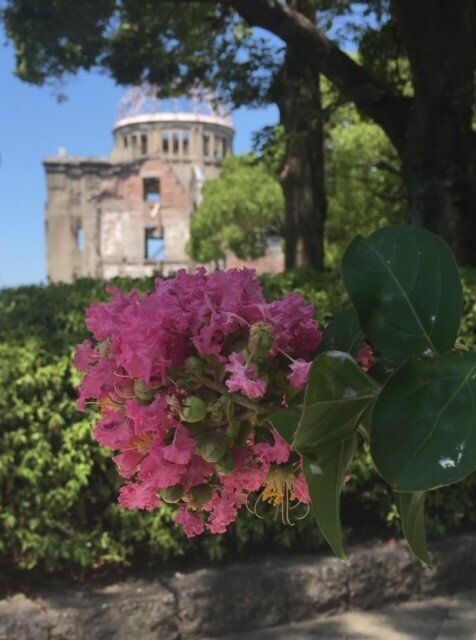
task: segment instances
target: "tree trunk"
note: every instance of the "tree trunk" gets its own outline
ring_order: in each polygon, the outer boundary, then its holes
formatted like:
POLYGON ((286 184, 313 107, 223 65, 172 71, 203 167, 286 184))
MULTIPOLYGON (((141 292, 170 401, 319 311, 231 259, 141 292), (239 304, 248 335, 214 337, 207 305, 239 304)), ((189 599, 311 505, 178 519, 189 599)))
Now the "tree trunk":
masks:
POLYGON ((428 229, 442 236, 449 244, 461 265, 476 266, 476 178, 475 135, 472 128, 474 93, 474 44, 476 20, 473 0, 460 0, 457 6, 444 0, 395 0, 394 9, 410 58, 415 95, 409 117, 404 146, 401 153, 408 196, 408 222, 428 229))
POLYGON ((313 73, 303 67, 302 61, 288 50, 282 74, 281 90, 278 99, 280 118, 285 134, 285 163, 280 176, 285 200, 285 269, 307 266, 322 272, 324 265, 324 226, 327 209, 324 179, 323 131, 321 99, 319 82, 313 73))
POLYGON ((321 71, 367 115, 384 129, 401 156, 408 197, 408 221, 437 233, 447 240, 461 265, 476 266, 476 135, 472 130, 476 36, 476 4, 474 0, 459 0, 453 3, 446 0, 392 0, 392 10, 397 20, 409 56, 415 93, 413 98, 400 96, 345 54, 296 5, 271 0, 228 0, 250 24, 267 29, 286 42, 288 49, 306 60, 316 78, 321 71))

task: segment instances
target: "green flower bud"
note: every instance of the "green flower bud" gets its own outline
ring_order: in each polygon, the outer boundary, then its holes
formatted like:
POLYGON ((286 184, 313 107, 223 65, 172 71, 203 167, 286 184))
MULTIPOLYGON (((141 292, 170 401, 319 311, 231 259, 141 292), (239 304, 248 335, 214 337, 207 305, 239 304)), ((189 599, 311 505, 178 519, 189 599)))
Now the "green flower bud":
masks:
POLYGON ((210 415, 211 419, 215 422, 220 422, 223 418, 224 410, 223 401, 224 400, 220 399, 218 401, 213 404, 209 407, 210 415))
POLYGON ((238 435, 240 431, 241 425, 239 421, 237 420, 231 420, 229 424, 226 429, 226 433, 230 438, 235 439, 238 435))
POLYGON ((212 497, 214 492, 214 488, 207 484, 202 484, 194 487, 190 490, 190 498, 191 502, 199 508, 208 502, 209 502, 212 497))
POLYGON ((252 356, 256 360, 261 360, 267 357, 274 343, 274 333, 273 328, 270 324, 263 322, 257 322, 251 326, 248 344, 248 348, 252 356))
POLYGON ((205 371, 205 363, 199 358, 195 356, 190 356, 187 360, 186 365, 186 369, 192 373, 201 374, 205 371))
POLYGON ((226 439, 216 435, 212 435, 199 440, 197 448, 197 452, 206 462, 214 463, 221 459, 227 451, 228 447, 226 439))
POLYGON ((140 380, 135 380, 133 389, 135 395, 138 399, 142 401, 147 402, 153 399, 155 395, 155 390, 150 388, 144 381, 140 380))
POLYGON ((177 485, 169 487, 160 490, 159 495, 162 500, 167 503, 174 504, 180 501, 183 495, 183 490, 181 486, 177 485))
POLYGON ((231 453, 227 453, 217 462, 215 464, 215 468, 218 474, 224 476, 230 475, 236 468, 236 464, 234 459, 231 453))
POLYGON ((198 422, 204 419, 206 415, 207 411, 207 407, 204 401, 200 398, 196 396, 190 396, 185 399, 183 404, 182 411, 182 419, 187 422, 198 422))

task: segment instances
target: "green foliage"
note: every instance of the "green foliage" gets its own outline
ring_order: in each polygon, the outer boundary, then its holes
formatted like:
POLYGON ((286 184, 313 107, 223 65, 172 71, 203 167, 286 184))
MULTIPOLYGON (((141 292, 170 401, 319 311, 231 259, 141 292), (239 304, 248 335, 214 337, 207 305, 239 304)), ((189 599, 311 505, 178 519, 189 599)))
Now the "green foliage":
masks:
POLYGON ((397 153, 383 131, 376 125, 361 117, 353 106, 345 105, 334 110, 327 126, 326 154, 326 185, 328 201, 328 218, 326 224, 326 259, 329 266, 338 267, 345 249, 357 233, 367 236, 376 229, 393 224, 401 224, 404 220, 406 206, 403 182, 397 153))
MULTIPOLYGON (((280 548, 311 550, 322 545, 322 537, 311 517, 285 528, 270 509, 262 520, 244 510, 228 536, 209 536, 198 542, 187 541, 173 524, 174 506, 168 506, 153 513, 126 511, 117 507, 117 493, 120 483, 110 457, 98 448, 92 438, 92 426, 97 417, 93 406, 86 415, 76 411, 74 390, 79 378, 71 364, 71 345, 85 339, 84 310, 92 301, 106 298, 104 282, 84 280, 71 284, 0 290, 0 561, 28 568, 36 567, 77 569, 132 562, 137 558, 153 561, 188 554, 205 554, 214 560, 245 550, 280 548)), ((347 472, 349 477, 342 494, 344 532, 363 536, 396 533, 400 525, 391 494, 372 464, 368 448, 360 442, 356 456, 347 472)), ((349 304, 340 279, 333 273, 316 274, 308 270, 262 278, 266 294, 271 299, 276 299, 291 291, 298 291, 317 306, 319 317, 325 324, 349 304)), ((476 473, 462 483, 427 493, 427 528, 432 536, 476 525, 476 473)), ((476 341, 476 273, 468 270, 463 273, 465 309, 460 340, 472 348, 476 341)), ((123 280, 116 282, 123 289, 150 290, 152 283, 151 279, 140 281, 123 280)))
POLYGON ((377 467, 382 475, 392 486, 401 491, 423 491, 460 481, 470 473, 476 471, 476 408, 473 401, 476 396, 476 352, 453 351, 435 359, 426 360, 414 357, 408 359, 387 381, 376 404, 372 419, 372 435, 371 452, 377 467))
POLYGON ((357 429, 365 414, 373 404, 379 392, 379 385, 364 373, 348 353, 332 350, 320 354, 313 363, 309 381, 305 393, 302 412, 292 445, 295 450, 305 454, 305 472, 312 499, 312 507, 321 531, 338 557, 345 558, 340 517, 340 497, 345 475, 354 456, 357 444, 357 429))
POLYGON ((228 157, 225 161, 219 178, 215 181, 205 184, 203 192, 203 201, 193 216, 191 223, 191 239, 187 250, 193 259, 205 263, 226 258, 227 251, 231 251, 241 259, 254 259, 264 255, 267 245, 267 239, 272 235, 280 235, 284 209, 283 197, 279 184, 271 175, 263 163, 259 163, 252 156, 228 157))
MULTIPOLYGON (((439 237, 417 227, 391 227, 374 232, 367 240, 359 236, 348 247, 342 262, 343 280, 358 316, 362 333, 375 349, 377 357, 384 366, 386 381, 381 391, 376 380, 361 372, 350 354, 337 351, 327 351, 318 355, 312 367, 301 414, 292 445, 294 449, 304 455, 314 511, 321 530, 339 556, 343 556, 342 537, 339 515, 339 498, 341 482, 352 453, 352 445, 359 430, 370 443, 370 455, 382 476, 398 494, 397 503, 411 548, 423 562, 430 563, 425 541, 423 509, 426 491, 455 483, 476 471, 476 413, 474 403, 476 392, 476 353, 453 349, 459 330, 462 307, 462 289, 456 264, 449 248, 439 237)), ((355 317, 349 313, 343 320, 355 334, 355 317)), ((349 330, 342 333, 347 343, 349 330)))
MULTIPOLYGON (((404 220, 406 208, 404 184, 397 153, 381 128, 362 117, 351 104, 339 105, 339 99, 328 83, 324 83, 323 99, 328 116, 325 128, 325 173, 328 210, 325 231, 326 266, 338 269, 344 251, 358 232, 366 236, 375 230, 393 224, 401 224, 404 220)), ((285 136, 281 126, 272 128, 268 127, 259 132, 255 137, 254 145, 260 159, 277 179, 282 168, 285 155, 285 136)))
POLYGON ((358 235, 346 251, 342 264, 343 281, 358 315, 363 332, 373 346, 381 355, 397 360, 413 355, 420 355, 426 351, 435 354, 445 353, 453 347, 460 328, 462 308, 462 289, 455 260, 446 243, 440 238, 422 229, 409 227, 389 227, 373 233, 367 240, 358 235))

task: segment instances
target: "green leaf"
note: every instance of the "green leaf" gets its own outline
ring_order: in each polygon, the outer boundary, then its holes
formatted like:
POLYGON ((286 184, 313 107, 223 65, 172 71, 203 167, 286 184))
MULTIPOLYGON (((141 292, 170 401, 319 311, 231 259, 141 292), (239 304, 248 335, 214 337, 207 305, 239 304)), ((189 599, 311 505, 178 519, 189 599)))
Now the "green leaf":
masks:
POLYGON ((425 492, 415 492, 411 493, 395 492, 395 501, 401 518, 403 533, 414 555, 424 563, 432 567, 434 566, 427 548, 424 517, 425 492))
POLYGON ((299 420, 300 414, 290 409, 284 409, 273 414, 267 417, 267 419, 289 445, 292 443, 299 420))
POLYGON ((344 283, 358 315, 363 332, 374 348, 383 355, 397 360, 429 351, 440 354, 450 350, 454 345, 460 325, 462 309, 462 289, 456 262, 448 246, 441 238, 421 228, 401 226, 384 228, 371 235, 367 240, 359 235, 348 247, 342 260, 342 274, 344 283))
POLYGON ((337 350, 349 353, 354 357, 357 356, 364 343, 364 337, 360 327, 358 316, 354 308, 350 307, 339 314, 333 319, 325 329, 323 339, 319 348, 319 352, 323 352, 331 350, 337 350))
POLYGON ((337 351, 329 351, 321 354, 314 360, 304 398, 302 413, 292 445, 295 450, 305 454, 309 454, 321 463, 320 452, 349 438, 355 432, 364 413, 375 400, 379 391, 379 385, 362 371, 348 353, 337 351))
POLYGON ((340 497, 344 481, 345 474, 353 458, 356 448, 357 436, 353 435, 340 443, 321 450, 320 463, 308 457, 304 457, 304 471, 310 493, 313 513, 320 529, 336 555, 342 559, 346 559, 346 554, 344 549, 340 513, 340 497))
POLYGON ((423 491, 457 482, 476 470, 476 353, 455 351, 434 360, 410 359, 401 365, 386 383, 373 410, 371 432, 371 454, 380 473, 398 491, 423 491))

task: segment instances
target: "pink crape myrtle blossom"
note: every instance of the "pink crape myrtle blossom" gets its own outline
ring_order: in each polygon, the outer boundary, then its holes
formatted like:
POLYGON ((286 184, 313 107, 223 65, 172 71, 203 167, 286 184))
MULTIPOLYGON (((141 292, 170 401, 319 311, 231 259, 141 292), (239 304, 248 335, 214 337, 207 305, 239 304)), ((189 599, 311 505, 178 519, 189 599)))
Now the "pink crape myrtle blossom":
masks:
POLYGON ((372 368, 375 363, 375 358, 373 350, 368 344, 364 344, 364 345, 358 354, 356 358, 356 362, 360 365, 364 372, 368 372, 372 368))
POLYGON ((308 362, 300 358, 294 362, 290 366, 291 372, 288 376, 288 379, 293 387, 297 389, 304 389, 309 379, 312 362, 308 362))
POLYGON ((262 397, 265 393, 266 389, 266 382, 262 380, 256 380, 256 369, 254 365, 246 363, 243 354, 239 353, 232 353, 229 357, 229 361, 225 368, 226 371, 232 374, 227 380, 226 385, 230 391, 237 392, 241 392, 251 399, 262 397))
POLYGON ((178 505, 176 523, 191 537, 205 532, 224 533, 235 520, 240 509, 253 503, 253 495, 287 513, 283 506, 287 500, 309 504, 309 494, 302 470, 302 460, 267 420, 267 416, 281 409, 304 388, 322 336, 313 307, 295 292, 276 302, 266 303, 261 286, 253 270, 245 269, 209 274, 201 267, 193 275, 180 270, 173 279, 156 279, 154 291, 146 295, 135 292, 126 295, 114 287, 107 287, 113 300, 92 305, 87 312, 87 324, 93 338, 77 346, 76 365, 84 374, 78 397, 79 407, 84 410, 89 403, 96 403, 103 413, 93 433, 99 444, 114 451, 113 459, 125 483, 118 496, 122 508, 153 510, 165 502, 178 505))
POLYGON ((289 445, 275 429, 272 429, 272 435, 274 439, 274 444, 262 443, 253 445, 253 450, 257 455, 260 462, 269 464, 271 463, 282 464, 287 462, 291 455, 291 449, 289 445))

